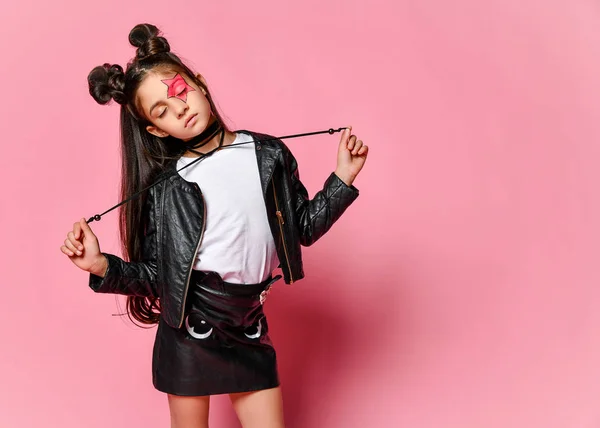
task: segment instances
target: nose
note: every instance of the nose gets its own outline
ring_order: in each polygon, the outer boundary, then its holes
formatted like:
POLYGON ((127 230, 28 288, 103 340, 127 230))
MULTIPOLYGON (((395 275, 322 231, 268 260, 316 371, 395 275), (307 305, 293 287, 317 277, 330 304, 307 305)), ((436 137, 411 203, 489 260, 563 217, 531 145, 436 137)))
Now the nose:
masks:
POLYGON ((185 114, 188 108, 188 105, 185 103, 178 103, 178 105, 175 110, 177 115, 178 119, 182 118, 185 114))

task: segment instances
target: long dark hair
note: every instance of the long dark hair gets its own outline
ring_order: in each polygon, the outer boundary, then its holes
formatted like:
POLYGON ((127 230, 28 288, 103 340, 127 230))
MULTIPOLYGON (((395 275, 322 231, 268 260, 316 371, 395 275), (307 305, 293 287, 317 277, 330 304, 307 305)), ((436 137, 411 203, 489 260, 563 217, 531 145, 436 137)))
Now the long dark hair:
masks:
MULTIPOLYGON (((142 81, 150 71, 159 72, 178 72, 183 73, 206 91, 206 96, 210 104, 212 113, 221 124, 224 130, 228 130, 216 108, 208 89, 182 61, 179 57, 170 51, 170 45, 156 26, 149 24, 138 24, 129 33, 129 42, 137 48, 136 55, 127 65, 125 73, 120 65, 106 63, 93 69, 88 76, 89 92, 99 104, 106 104, 113 100, 121 105, 120 114, 122 165, 121 200, 127 199, 133 194, 151 184, 164 168, 169 160, 177 159, 185 150, 182 145, 173 144, 173 139, 169 137, 162 139, 149 133, 145 127, 152 124, 144 114, 137 101, 136 93, 142 81)), ((119 207, 119 227, 122 250, 125 259, 134 262, 142 260, 142 244, 147 220, 143 210, 146 199, 146 193, 119 207)), ((158 298, 147 297, 127 296, 127 313, 131 321, 135 324, 134 319, 144 324, 154 324, 158 322, 161 306, 158 298)))

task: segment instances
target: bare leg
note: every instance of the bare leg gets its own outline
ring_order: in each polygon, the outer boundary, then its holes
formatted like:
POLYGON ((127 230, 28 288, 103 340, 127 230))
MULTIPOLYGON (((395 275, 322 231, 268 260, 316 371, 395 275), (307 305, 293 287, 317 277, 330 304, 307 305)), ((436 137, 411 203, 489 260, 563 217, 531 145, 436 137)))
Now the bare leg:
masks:
POLYGON ((168 394, 167 393, 171 419, 171 428, 208 428, 208 423, 210 396, 179 396, 168 394))
POLYGON ((243 427, 244 428, 284 428, 283 407, 281 389, 280 387, 270 389, 241 393, 229 394, 234 409, 243 427))

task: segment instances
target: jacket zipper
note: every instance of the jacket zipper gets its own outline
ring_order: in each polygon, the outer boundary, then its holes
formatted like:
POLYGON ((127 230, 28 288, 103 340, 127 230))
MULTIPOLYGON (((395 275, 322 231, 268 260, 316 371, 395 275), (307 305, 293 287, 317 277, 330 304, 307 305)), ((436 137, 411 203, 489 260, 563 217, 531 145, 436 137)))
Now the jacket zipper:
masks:
POLYGON ((185 317, 185 308, 186 302, 192 270, 195 263, 196 257, 198 251, 203 238, 205 228, 206 220, 206 204, 201 191, 200 190, 200 195, 202 199, 204 213, 203 211, 202 227, 201 234, 198 240, 194 254, 191 261, 188 273, 185 290, 183 296, 181 316, 178 327, 181 328, 183 324, 185 317))
POLYGON ((274 197, 276 209, 276 216, 277 216, 281 234, 282 242, 290 276, 290 283, 291 285, 294 281, 292 274, 291 267, 288 254, 286 245, 285 243, 283 227, 284 221, 283 216, 279 208, 276 193, 274 179, 273 177, 272 181, 274 197))

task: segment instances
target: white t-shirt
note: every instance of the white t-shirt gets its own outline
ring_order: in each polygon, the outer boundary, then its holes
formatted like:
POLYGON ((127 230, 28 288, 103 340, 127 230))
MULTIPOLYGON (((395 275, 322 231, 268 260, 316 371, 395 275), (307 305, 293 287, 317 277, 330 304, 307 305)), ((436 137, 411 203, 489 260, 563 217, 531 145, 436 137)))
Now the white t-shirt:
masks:
MULTIPOLYGON (((206 206, 206 221, 204 235, 193 268, 197 270, 218 272, 225 282, 251 284, 263 282, 279 264, 274 241, 269 225, 259 175, 254 143, 248 143, 237 147, 225 148, 179 172, 185 180, 198 183, 203 195, 206 206)), ((233 144, 253 140, 249 134, 237 133, 233 144)), ((178 160, 177 169, 181 168, 197 158, 183 157, 178 160)))

